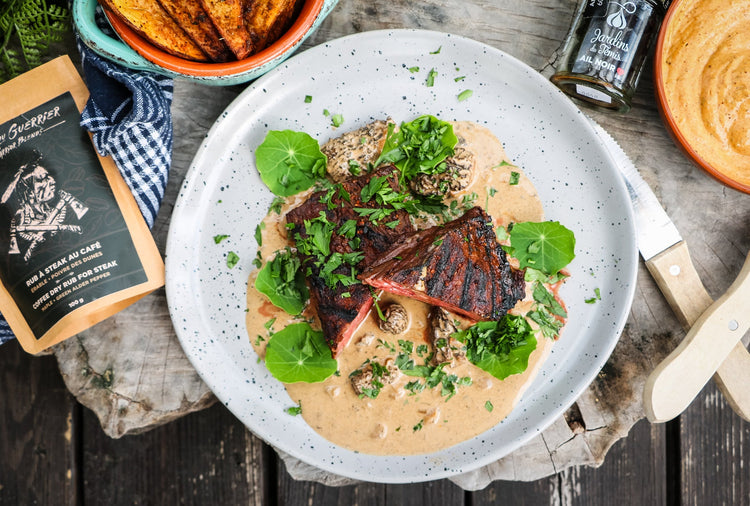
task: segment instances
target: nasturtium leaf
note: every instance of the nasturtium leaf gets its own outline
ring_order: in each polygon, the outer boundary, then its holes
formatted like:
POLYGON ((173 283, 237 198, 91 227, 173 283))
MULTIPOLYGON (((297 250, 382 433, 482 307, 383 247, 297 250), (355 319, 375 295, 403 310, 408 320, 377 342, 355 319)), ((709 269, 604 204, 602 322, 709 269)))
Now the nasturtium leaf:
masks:
POLYGON ((269 371, 275 378, 284 383, 306 382, 311 383, 321 382, 336 372, 338 365, 336 360, 332 358, 331 351, 326 343, 322 332, 313 330, 308 323, 296 323, 288 326, 273 335, 267 344, 265 362, 269 371))
POLYGON ((570 263, 574 257, 575 238, 573 232, 557 222, 549 221, 547 222, 522 222, 514 224, 510 232, 510 254, 519 260, 521 268, 530 267, 550 276, 554 275, 570 263))
POLYGON ((511 375, 524 372, 528 366, 529 355, 536 349, 537 342, 533 329, 523 316, 513 315, 506 315, 498 321, 479 322, 468 328, 451 335, 466 345, 466 356, 469 361, 481 369, 502 380, 511 375))
POLYGON ((305 283, 304 273, 300 267, 301 263, 298 257, 287 248, 275 256, 273 260, 267 262, 259 272, 255 282, 255 288, 260 292, 266 295, 273 304, 292 315, 296 315, 302 312, 309 297, 309 292, 305 283))
POLYGON ((265 139, 256 150, 256 165, 263 181, 273 193, 279 196, 288 196, 293 195, 309 188, 320 178, 325 176, 327 157, 321 151, 318 142, 308 134, 289 130, 277 131, 268 131, 265 139))

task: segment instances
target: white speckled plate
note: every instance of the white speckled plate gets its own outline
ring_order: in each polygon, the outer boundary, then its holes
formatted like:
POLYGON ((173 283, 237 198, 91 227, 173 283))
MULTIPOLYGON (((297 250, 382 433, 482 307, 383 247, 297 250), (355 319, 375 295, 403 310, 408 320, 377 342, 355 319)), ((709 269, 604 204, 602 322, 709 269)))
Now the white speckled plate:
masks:
POLYGON ((412 482, 441 478, 475 469, 506 455, 539 433, 561 414, 591 382, 614 348, 629 312, 635 285, 637 257, 630 201, 613 161, 586 118, 566 97, 533 69, 495 48, 461 37, 428 31, 398 30, 361 33, 329 42, 297 55, 247 88, 218 119, 197 154, 183 184, 173 215, 167 245, 167 296, 172 319, 185 353, 219 399, 260 438, 305 462, 343 476, 376 482, 412 482), (577 234, 577 257, 570 266, 573 275, 562 291, 571 319, 537 378, 510 416, 491 430, 449 449, 420 456, 371 456, 350 451, 325 441, 302 420, 283 411, 294 404, 281 384, 271 377, 252 349, 244 328, 246 283, 257 250, 253 232, 274 198, 261 182, 255 168, 253 152, 270 129, 304 130, 320 141, 388 115, 399 123, 427 113, 449 120, 472 120, 490 128, 504 142, 508 155, 523 168, 539 190, 548 218, 560 221, 577 234), (344 124, 336 130, 323 110, 344 116, 344 124), (225 265, 228 252, 235 251, 241 260, 232 270, 225 265), (437 70, 434 87, 424 85, 429 69, 437 70), (584 303, 599 287, 602 300, 593 305, 584 303), (460 102, 457 95, 470 88, 472 97, 460 102), (212 237, 228 233, 230 237, 217 245, 212 237))

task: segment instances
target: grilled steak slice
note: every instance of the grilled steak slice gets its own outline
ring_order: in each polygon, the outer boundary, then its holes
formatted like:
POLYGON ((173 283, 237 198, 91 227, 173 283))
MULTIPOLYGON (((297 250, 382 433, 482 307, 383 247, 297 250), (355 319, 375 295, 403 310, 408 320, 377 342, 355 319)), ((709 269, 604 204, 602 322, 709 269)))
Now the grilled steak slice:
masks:
POLYGON ((358 274, 380 257, 397 242, 414 230, 407 212, 386 207, 374 197, 363 200, 363 188, 368 187, 364 195, 369 196, 373 187, 380 187, 385 192, 389 190, 398 191, 399 170, 393 165, 382 167, 359 178, 347 180, 331 190, 313 193, 307 200, 286 215, 287 223, 292 225, 290 237, 294 238, 303 261, 303 266, 309 269, 308 283, 311 295, 311 302, 316 309, 325 337, 335 357, 345 346, 372 306, 371 289, 351 276, 354 268, 354 275, 358 274), (330 265, 318 255, 305 253, 300 246, 310 237, 310 224, 317 222, 319 227, 326 227, 331 231, 329 259, 337 254, 346 255, 361 251, 361 257, 354 266, 344 262, 330 271, 330 265), (362 209, 391 209, 390 214, 374 222, 362 209), (344 283, 338 282, 332 285, 331 279, 338 275, 343 278, 352 278, 344 283), (342 225, 356 223, 348 232, 341 233, 342 225))
POLYGON ((442 307, 475 320, 497 320, 525 296, 524 272, 511 268, 493 230, 490 217, 479 207, 473 207, 461 217, 442 226, 438 226, 415 233, 405 238, 381 259, 363 272, 359 277, 365 284, 399 295, 404 295, 434 305, 442 307))

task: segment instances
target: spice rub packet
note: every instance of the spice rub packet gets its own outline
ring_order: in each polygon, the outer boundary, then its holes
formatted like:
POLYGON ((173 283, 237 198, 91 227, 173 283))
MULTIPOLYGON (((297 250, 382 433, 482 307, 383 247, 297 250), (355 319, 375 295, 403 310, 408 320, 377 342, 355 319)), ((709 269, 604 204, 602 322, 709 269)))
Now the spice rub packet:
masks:
POLYGON ((63 55, 0 86, 0 203, 0 309, 23 348, 30 353, 37 353, 107 318, 164 284, 164 265, 152 236, 128 187, 111 158, 100 157, 94 149, 89 134, 79 126, 80 113, 88 97, 88 90, 69 58, 63 55))

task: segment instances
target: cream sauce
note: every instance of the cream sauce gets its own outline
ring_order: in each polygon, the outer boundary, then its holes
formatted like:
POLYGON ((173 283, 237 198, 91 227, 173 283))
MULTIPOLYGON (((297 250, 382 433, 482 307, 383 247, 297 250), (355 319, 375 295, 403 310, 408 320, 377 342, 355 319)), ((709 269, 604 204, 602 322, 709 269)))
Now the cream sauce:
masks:
MULTIPOLYGON (((383 363, 388 359, 394 360, 400 350, 398 340, 405 340, 431 347, 428 341, 427 304, 384 293, 381 308, 394 301, 403 304, 410 316, 410 324, 404 333, 395 335, 380 331, 374 310, 357 331, 338 359, 339 373, 318 384, 297 383, 285 385, 292 402, 302 405, 302 415, 310 426, 329 441, 350 449, 368 454, 405 455, 431 452, 457 444, 493 427, 510 413, 548 355, 553 342, 539 335, 537 349, 531 354, 527 371, 500 381, 461 357, 444 368, 445 373, 471 378, 471 385, 457 386, 456 394, 446 401, 439 387, 413 394, 402 387, 414 378, 399 373, 395 381, 384 386, 376 399, 358 397, 351 385, 349 375, 369 359, 383 363)), ((460 201, 465 196, 476 194, 475 204, 485 208, 498 225, 506 226, 512 222, 543 220, 541 203, 531 182, 508 160, 501 143, 488 129, 469 122, 454 123, 454 131, 466 148, 474 153, 477 165, 472 183, 455 196, 460 201), (514 171, 521 175, 517 185, 508 184, 514 171)), ((254 289, 255 272, 249 278, 246 322, 251 343, 261 358, 265 356, 265 345, 270 334, 265 324, 275 318, 270 331, 277 331, 294 322, 315 317, 309 312, 296 318, 277 308, 254 289)), ((285 204, 279 214, 271 211, 264 221, 260 254, 264 261, 272 259, 276 251, 288 246, 283 217, 288 210, 300 204, 307 195, 297 195, 285 204)), ((526 298, 511 311, 521 315, 529 310, 532 299, 528 293, 526 298)), ((411 356, 419 366, 425 361, 414 352, 411 356)), ((456 318, 464 329, 469 324, 466 320, 456 318)))

